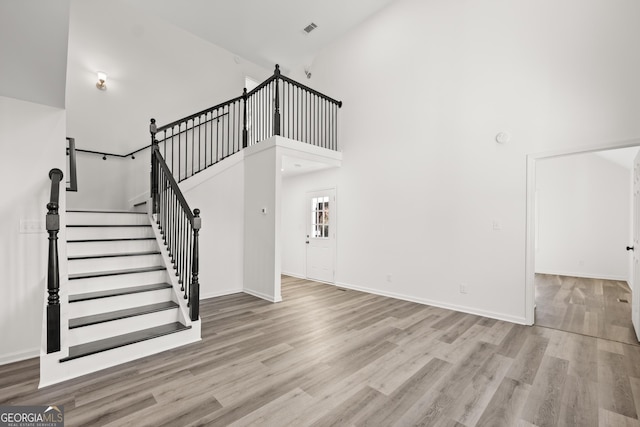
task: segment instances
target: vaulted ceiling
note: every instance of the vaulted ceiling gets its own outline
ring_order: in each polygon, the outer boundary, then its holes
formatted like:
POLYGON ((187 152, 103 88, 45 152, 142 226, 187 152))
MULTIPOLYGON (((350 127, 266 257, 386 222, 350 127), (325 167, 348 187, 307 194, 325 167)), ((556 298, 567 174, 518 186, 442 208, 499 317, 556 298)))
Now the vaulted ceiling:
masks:
POLYGON ((306 0, 165 0, 125 0, 129 4, 138 7, 204 39, 222 47, 243 58, 270 69, 278 62, 284 70, 296 67, 309 66, 317 52, 395 0, 324 0, 320 1, 306 0), (302 30, 313 21, 318 27, 308 35, 302 30))

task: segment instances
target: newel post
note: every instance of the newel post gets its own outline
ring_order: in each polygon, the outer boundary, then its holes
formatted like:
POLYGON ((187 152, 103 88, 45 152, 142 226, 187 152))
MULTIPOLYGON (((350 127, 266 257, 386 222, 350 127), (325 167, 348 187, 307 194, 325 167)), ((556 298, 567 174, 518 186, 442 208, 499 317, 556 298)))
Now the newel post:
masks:
POLYGON ((190 309, 190 317, 192 321, 197 321, 199 317, 199 277, 198 279, 199 271, 199 232, 201 225, 200 210, 196 208, 193 212, 194 213, 193 226, 193 244, 192 277, 190 284, 190 299, 189 303, 190 309))
POLYGON ((274 114, 273 123, 274 135, 280 136, 280 114, 279 91, 279 87, 280 71, 279 66, 280 65, 276 64, 274 73, 275 77, 275 87, 274 110, 274 114))
POLYGON ((242 143, 242 148, 246 148, 248 144, 248 140, 247 119, 247 103, 248 99, 246 86, 243 90, 243 120, 242 143))
POLYGON ((153 118, 151 118, 149 128, 151 136, 151 166, 150 187, 152 203, 152 213, 154 214, 159 212, 158 184, 158 176, 157 163, 155 160, 155 152, 158 146, 158 142, 155 137, 157 131, 156 120, 153 118))
POLYGON ((49 174, 52 183, 51 202, 47 204, 46 229, 49 235, 48 256, 47 290, 48 294, 47 315, 47 353, 51 353, 60 351, 60 303, 59 292, 60 286, 59 273, 58 246, 57 244, 60 225, 58 209, 59 185, 63 177, 62 171, 58 169, 52 169, 49 174))

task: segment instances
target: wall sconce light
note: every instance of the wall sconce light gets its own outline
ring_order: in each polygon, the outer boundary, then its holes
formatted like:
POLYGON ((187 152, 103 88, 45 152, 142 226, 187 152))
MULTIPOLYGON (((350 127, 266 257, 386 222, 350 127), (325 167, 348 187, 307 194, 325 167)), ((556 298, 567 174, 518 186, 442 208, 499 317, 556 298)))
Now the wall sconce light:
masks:
POLYGON ((105 72, 99 71, 97 72, 98 82, 96 83, 96 87, 100 90, 105 90, 107 89, 106 84, 107 75, 105 72))

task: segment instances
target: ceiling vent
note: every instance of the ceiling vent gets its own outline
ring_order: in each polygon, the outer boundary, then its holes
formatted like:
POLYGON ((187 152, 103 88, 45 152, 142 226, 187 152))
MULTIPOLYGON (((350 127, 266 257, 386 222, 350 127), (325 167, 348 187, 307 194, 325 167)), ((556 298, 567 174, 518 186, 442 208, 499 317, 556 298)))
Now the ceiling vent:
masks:
POLYGON ((316 24, 312 22, 303 29, 303 32, 304 30, 305 34, 309 34, 310 33, 317 28, 317 26, 316 24))

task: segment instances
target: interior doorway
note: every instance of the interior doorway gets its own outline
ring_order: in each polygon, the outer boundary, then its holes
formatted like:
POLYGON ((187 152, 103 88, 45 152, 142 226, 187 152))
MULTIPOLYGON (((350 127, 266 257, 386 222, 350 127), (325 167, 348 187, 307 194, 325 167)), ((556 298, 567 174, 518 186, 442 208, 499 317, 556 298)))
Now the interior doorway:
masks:
MULTIPOLYGON (((633 154, 638 151, 639 139, 580 151, 568 151, 528 156, 527 186, 526 309, 527 323, 625 342, 637 344, 634 330, 631 324, 631 291, 627 283, 631 275, 631 257, 626 254, 624 245, 631 244, 632 193, 630 189, 633 154), (544 179, 550 164, 573 164, 581 157, 597 165, 614 165, 593 154, 599 151, 607 150, 603 155, 611 150, 635 146, 634 153, 625 153, 629 165, 623 180, 625 190, 617 198, 626 197, 626 212, 622 215, 624 224, 611 224, 613 216, 608 206, 586 208, 579 205, 587 200, 592 204, 599 193, 606 200, 609 196, 604 188, 596 188, 603 185, 583 170, 565 171, 574 186, 582 179, 580 186, 560 197, 562 184, 558 180, 554 181, 552 190, 541 190, 539 180, 544 179), (598 239, 598 232, 601 239, 615 240, 614 250, 609 244, 607 251, 594 255, 581 250, 591 244, 594 253, 596 248, 588 238, 598 239), (549 203, 561 205, 564 199, 569 199, 566 206, 556 206, 558 214, 567 216, 554 222, 549 220, 549 203), (616 240, 607 235, 607 230, 617 229, 616 240), (600 221, 597 226, 582 223, 600 221), (554 251, 549 251, 549 245, 554 245, 554 251), (549 193, 555 193, 556 199, 552 198, 549 193), (570 235, 574 228, 576 234, 570 235)), ((616 170, 626 171, 620 167, 611 166, 616 170)))

